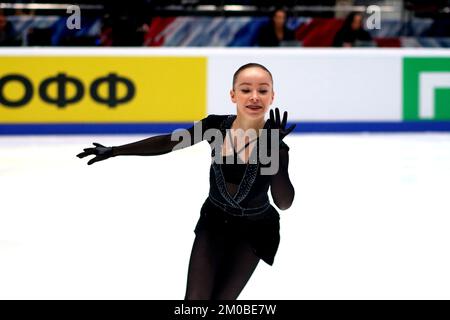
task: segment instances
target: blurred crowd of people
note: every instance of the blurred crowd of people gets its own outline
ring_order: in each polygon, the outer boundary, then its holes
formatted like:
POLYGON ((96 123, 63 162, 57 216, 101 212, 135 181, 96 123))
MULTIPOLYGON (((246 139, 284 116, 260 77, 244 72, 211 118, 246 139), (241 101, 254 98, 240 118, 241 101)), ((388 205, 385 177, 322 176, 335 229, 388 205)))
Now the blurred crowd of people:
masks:
MULTIPOLYGON (((291 46, 297 42, 294 31, 287 28, 286 24, 288 12, 282 8, 278 8, 272 14, 270 22, 260 29, 258 37, 258 45, 262 47, 291 46)), ((335 47, 352 47, 359 43, 371 42, 372 38, 368 32, 363 28, 363 16, 361 13, 351 12, 345 19, 341 28, 335 34, 332 45, 335 47)))
MULTIPOLYGON (((156 41, 149 41, 149 30, 153 28, 151 19, 155 19, 154 13, 137 6, 123 6, 112 2, 101 14, 101 18, 95 17, 100 22, 95 35, 90 34, 82 36, 74 32, 63 37, 55 45, 55 40, 51 41, 53 30, 29 27, 26 31, 17 32, 9 18, 13 16, 31 16, 36 14, 34 10, 26 10, 20 9, 5 11, 0 8, 0 46, 52 45, 85 46, 141 46, 152 45, 156 41)), ((264 47, 293 46, 302 45, 302 40, 297 29, 287 26, 290 10, 284 7, 277 7, 267 18, 267 23, 260 25, 254 45, 264 47)), ((365 29, 364 22, 365 16, 360 12, 350 12, 344 19, 333 19, 339 22, 334 24, 332 29, 327 30, 327 37, 331 37, 330 41, 326 42, 326 46, 342 47, 365 46, 370 46, 373 41, 370 33, 365 29)))
POLYGON ((14 46, 19 45, 19 41, 16 40, 16 36, 12 24, 7 18, 5 14, 1 11, 0 12, 0 46, 14 46))
MULTIPOLYGON (((101 29, 97 39, 86 43, 91 45, 106 46, 143 46, 145 35, 149 29, 150 25, 144 16, 138 17, 132 17, 124 12, 122 14, 116 15, 106 14, 103 16, 101 29)), ((258 32, 257 45, 262 47, 293 46, 298 42, 295 36, 295 31, 287 27, 286 23, 288 16, 288 11, 281 7, 274 10, 270 17, 269 22, 263 25, 258 32)), ((357 13, 351 13, 345 20, 342 27, 337 33, 332 46, 350 47, 358 40, 365 41, 371 40, 369 33, 365 31, 362 25, 362 15, 357 13)), ((15 32, 12 24, 8 19, 3 10, 0 10, 0 46, 19 46, 23 43, 15 32)), ((30 10, 26 11, 18 10, 16 15, 33 15, 34 11, 30 10)), ((27 32, 31 35, 36 31, 32 28, 27 32)))

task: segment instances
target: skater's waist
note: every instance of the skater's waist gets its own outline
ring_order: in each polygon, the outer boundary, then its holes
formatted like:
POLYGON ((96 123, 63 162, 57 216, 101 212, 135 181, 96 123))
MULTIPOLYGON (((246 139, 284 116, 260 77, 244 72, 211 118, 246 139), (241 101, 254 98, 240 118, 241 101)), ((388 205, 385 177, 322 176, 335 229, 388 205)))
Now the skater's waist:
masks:
POLYGON ((217 199, 210 193, 207 199, 215 206, 225 212, 231 215, 236 216, 256 216, 264 214, 271 206, 270 202, 267 201, 259 206, 255 207, 232 206, 217 199))

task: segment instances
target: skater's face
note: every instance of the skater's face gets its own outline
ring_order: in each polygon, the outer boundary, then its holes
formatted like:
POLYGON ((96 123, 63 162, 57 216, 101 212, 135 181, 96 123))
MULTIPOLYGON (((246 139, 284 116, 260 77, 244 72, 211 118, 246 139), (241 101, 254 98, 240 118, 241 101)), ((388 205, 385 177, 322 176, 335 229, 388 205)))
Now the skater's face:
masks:
POLYGON ((264 118, 265 113, 269 110, 271 104, 273 103, 274 95, 272 79, 268 72, 258 67, 251 67, 241 71, 238 75, 233 88, 230 92, 232 102, 236 104, 238 113, 242 116, 254 119, 260 118, 264 118))

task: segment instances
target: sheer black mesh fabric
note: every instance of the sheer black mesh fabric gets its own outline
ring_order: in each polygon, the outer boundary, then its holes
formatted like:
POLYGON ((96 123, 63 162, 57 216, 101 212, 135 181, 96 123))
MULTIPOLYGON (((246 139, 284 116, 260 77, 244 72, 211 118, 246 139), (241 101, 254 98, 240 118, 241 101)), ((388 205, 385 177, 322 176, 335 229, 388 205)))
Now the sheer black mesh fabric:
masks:
MULTIPOLYGON (((150 137, 133 143, 113 147, 113 155, 140 155, 145 156, 160 155, 171 152, 179 143, 183 143, 186 141, 180 140, 172 141, 171 138, 172 134, 165 134, 150 137)), ((188 129, 186 129, 189 133, 190 138, 189 145, 193 145, 202 141, 203 134, 208 128, 209 122, 207 117, 196 123, 188 129), (195 131, 201 132, 201 137, 195 137, 195 131)))
POLYGON ((206 228, 198 231, 193 245, 189 265, 185 300, 233 300, 237 298, 248 281, 256 268, 260 259, 255 255, 249 242, 239 237, 233 237, 224 232, 218 232, 206 228))

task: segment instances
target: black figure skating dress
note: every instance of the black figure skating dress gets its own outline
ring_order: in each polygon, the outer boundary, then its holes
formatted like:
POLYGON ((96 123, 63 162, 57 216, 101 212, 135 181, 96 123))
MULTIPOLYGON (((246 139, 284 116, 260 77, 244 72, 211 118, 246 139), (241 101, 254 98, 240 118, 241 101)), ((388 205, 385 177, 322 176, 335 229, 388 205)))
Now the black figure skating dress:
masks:
MULTIPOLYGON (((268 264, 272 265, 277 251, 280 239, 279 230, 279 212, 269 203, 268 192, 271 179, 271 175, 261 175, 262 164, 258 161, 254 164, 249 163, 245 164, 236 163, 237 154, 235 149, 235 155, 232 164, 227 164, 223 155, 223 164, 212 163, 210 169, 210 191, 201 209, 200 217, 194 232, 197 232, 202 228, 210 228, 219 233, 224 233, 229 237, 242 237, 250 243, 256 255, 268 264)), ((227 136, 225 131, 231 127, 236 115, 211 115, 203 120, 203 129, 218 128, 225 140, 227 136)), ((289 150, 288 146, 282 141, 279 149, 289 150)), ((266 122, 264 129, 268 129, 268 122, 266 122)), ((214 148, 210 156, 214 157, 214 148)))
MULTIPOLYGON (((223 155, 223 165, 211 160, 210 175, 210 188, 209 193, 200 211, 200 217, 194 230, 197 233, 205 227, 217 234, 222 234, 225 238, 232 239, 238 237, 249 242, 255 254, 269 265, 273 264, 280 240, 279 230, 280 228, 278 211, 269 202, 268 191, 270 185, 273 198, 278 207, 283 207, 285 203, 292 199, 292 191, 286 186, 278 175, 261 175, 261 169, 265 166, 259 160, 254 163, 236 163, 237 155, 235 151, 233 164, 227 164, 223 155)), ((158 155, 170 152, 181 141, 171 141, 171 133, 150 138, 122 146, 113 147, 113 155, 158 155)), ((217 115, 211 114, 188 129, 191 139, 189 146, 206 139, 211 147, 212 160, 215 155, 215 149, 212 143, 214 138, 204 138, 205 131, 209 129, 220 130, 222 139, 227 138, 227 133, 237 115, 217 115), (201 127, 201 139, 195 132, 199 133, 201 127)), ((280 160, 280 170, 287 171, 288 155, 289 147, 281 139, 279 148, 280 160)), ((270 129, 269 121, 266 121, 264 129, 270 129)), ((256 143, 260 143, 260 137, 257 137, 256 143)), ((252 149, 259 151, 260 147, 252 149)))

